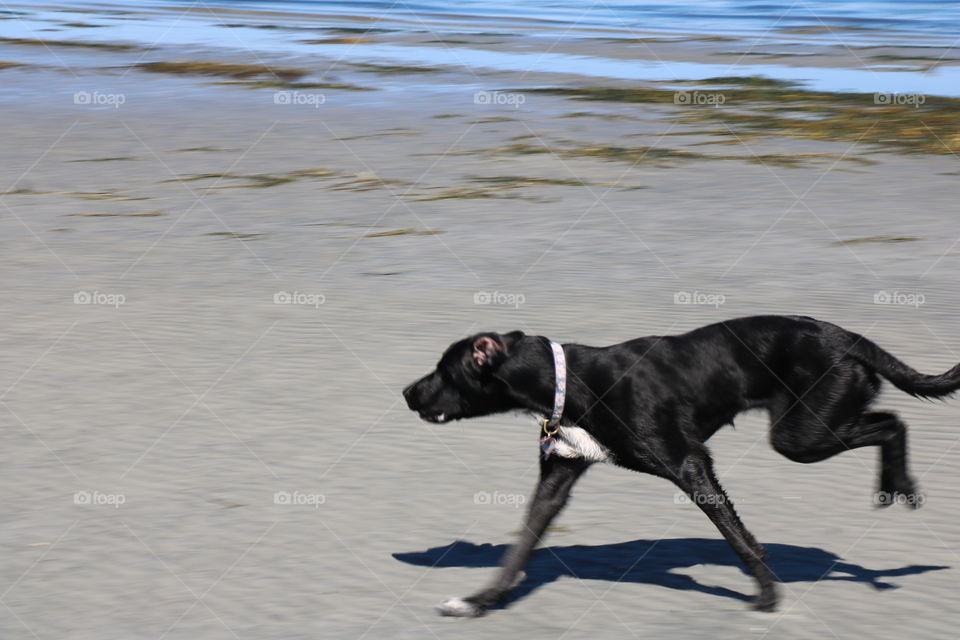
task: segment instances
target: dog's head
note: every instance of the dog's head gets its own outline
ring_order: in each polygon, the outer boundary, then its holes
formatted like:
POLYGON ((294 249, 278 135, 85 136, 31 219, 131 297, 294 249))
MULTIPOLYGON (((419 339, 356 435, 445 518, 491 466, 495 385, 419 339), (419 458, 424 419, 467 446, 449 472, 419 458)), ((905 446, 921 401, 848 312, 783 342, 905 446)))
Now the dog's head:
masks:
POLYGON ((523 403, 508 380, 511 370, 516 370, 516 361, 525 336, 520 330, 506 334, 482 333, 456 342, 447 349, 434 370, 404 389, 403 394, 410 409, 419 413, 420 417, 429 422, 440 423, 523 408, 523 403))

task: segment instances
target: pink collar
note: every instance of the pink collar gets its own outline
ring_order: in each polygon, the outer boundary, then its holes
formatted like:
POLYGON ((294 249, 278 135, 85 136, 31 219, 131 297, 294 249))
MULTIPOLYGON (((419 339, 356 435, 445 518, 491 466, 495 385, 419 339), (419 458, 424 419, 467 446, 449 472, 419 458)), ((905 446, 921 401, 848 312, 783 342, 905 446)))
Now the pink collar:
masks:
POLYGON ((565 403, 567 371, 566 370, 566 361, 563 346, 550 340, 550 345, 553 355, 555 379, 555 390, 553 408, 552 413, 549 419, 543 421, 543 431, 549 435, 556 432, 560 425, 565 403))

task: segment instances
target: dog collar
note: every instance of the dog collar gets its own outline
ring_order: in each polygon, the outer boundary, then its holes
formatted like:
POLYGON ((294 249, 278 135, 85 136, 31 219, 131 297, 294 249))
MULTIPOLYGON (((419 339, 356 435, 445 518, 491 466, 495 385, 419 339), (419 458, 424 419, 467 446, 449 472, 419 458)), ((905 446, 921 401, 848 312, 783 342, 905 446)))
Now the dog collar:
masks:
POLYGON ((553 408, 550 418, 543 421, 543 430, 549 436, 555 433, 559 428, 565 404, 566 386, 566 361, 564 351, 562 346, 556 342, 550 341, 554 364, 555 380, 555 388, 553 408))

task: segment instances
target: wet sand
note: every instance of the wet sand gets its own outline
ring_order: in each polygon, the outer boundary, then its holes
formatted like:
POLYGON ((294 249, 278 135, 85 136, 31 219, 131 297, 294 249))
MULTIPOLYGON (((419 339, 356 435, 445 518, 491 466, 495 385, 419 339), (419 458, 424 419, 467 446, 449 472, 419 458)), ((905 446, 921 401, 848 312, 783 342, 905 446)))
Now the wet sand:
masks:
MULTIPOLYGON (((475 93, 511 87, 579 86, 581 78, 489 71, 379 74, 347 69, 326 80, 374 90, 303 89, 284 104, 275 90, 207 84, 225 79, 127 71, 129 52, 59 52, 76 73, 54 68, 5 69, 0 164, 0 290, 5 319, 0 362, 4 505, 0 541, 4 562, 0 634, 5 638, 492 638, 496 637, 945 638, 956 633, 960 524, 952 507, 958 459, 955 403, 925 403, 888 389, 878 405, 901 412, 910 425, 912 466, 928 498, 921 510, 872 507, 877 452, 861 449, 809 467, 778 458, 765 441, 766 416, 749 413, 710 441, 721 480, 784 583, 779 613, 748 612, 753 586, 706 518, 664 481, 600 465, 590 472, 532 565, 518 600, 476 622, 438 618, 431 608, 446 597, 466 595, 486 581, 517 528, 536 470, 536 427, 526 418, 501 416, 442 426, 423 424, 401 404, 400 388, 429 369, 446 344, 473 331, 520 329, 561 341, 606 344, 640 335, 676 333, 729 317, 765 313, 809 314, 865 334, 923 372, 941 372, 959 360, 955 157, 809 139, 710 135, 701 124, 680 121, 677 105, 586 102, 527 92, 520 103, 477 104, 475 93), (569 149, 642 146, 689 153, 611 159, 602 155, 522 152, 516 145, 569 149), (100 104, 75 104, 82 91, 100 104)), ((37 55, 5 44, 0 60, 37 55)))

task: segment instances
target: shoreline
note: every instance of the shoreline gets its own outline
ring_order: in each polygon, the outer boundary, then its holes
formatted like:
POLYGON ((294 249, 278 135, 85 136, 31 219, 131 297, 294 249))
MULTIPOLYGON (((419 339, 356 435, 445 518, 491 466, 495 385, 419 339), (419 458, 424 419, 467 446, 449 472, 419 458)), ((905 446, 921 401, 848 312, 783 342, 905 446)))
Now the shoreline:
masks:
POLYGON ((62 50, 127 50, 137 60, 162 56, 182 59, 185 50, 210 55, 299 58, 306 64, 319 65, 346 60, 397 66, 427 66, 445 70, 462 69, 469 58, 471 70, 505 71, 530 74, 580 75, 583 79, 664 82, 700 81, 721 76, 755 76, 796 82, 808 90, 872 93, 921 93, 927 95, 960 96, 960 59, 949 46, 915 34, 900 43, 860 43, 843 31, 808 35, 766 33, 759 36, 621 31, 622 37, 601 36, 598 31, 582 37, 553 37, 520 28, 513 33, 472 33, 454 25, 450 33, 439 32, 427 23, 411 23, 396 29, 358 16, 341 16, 341 24, 330 24, 330 15, 270 13, 217 9, 203 11, 145 10, 123 12, 121 21, 102 8, 100 14, 36 9, 26 15, 0 21, 0 36, 8 44, 39 49, 32 56, 21 51, 11 62, 45 59, 56 64, 62 50), (295 19, 305 23, 292 28, 277 23, 257 24, 262 17, 295 19), (224 23, 220 14, 247 18, 254 21, 224 23), (64 22, 72 16, 85 16, 88 22, 64 22), (165 46, 155 49, 158 33, 165 46))

